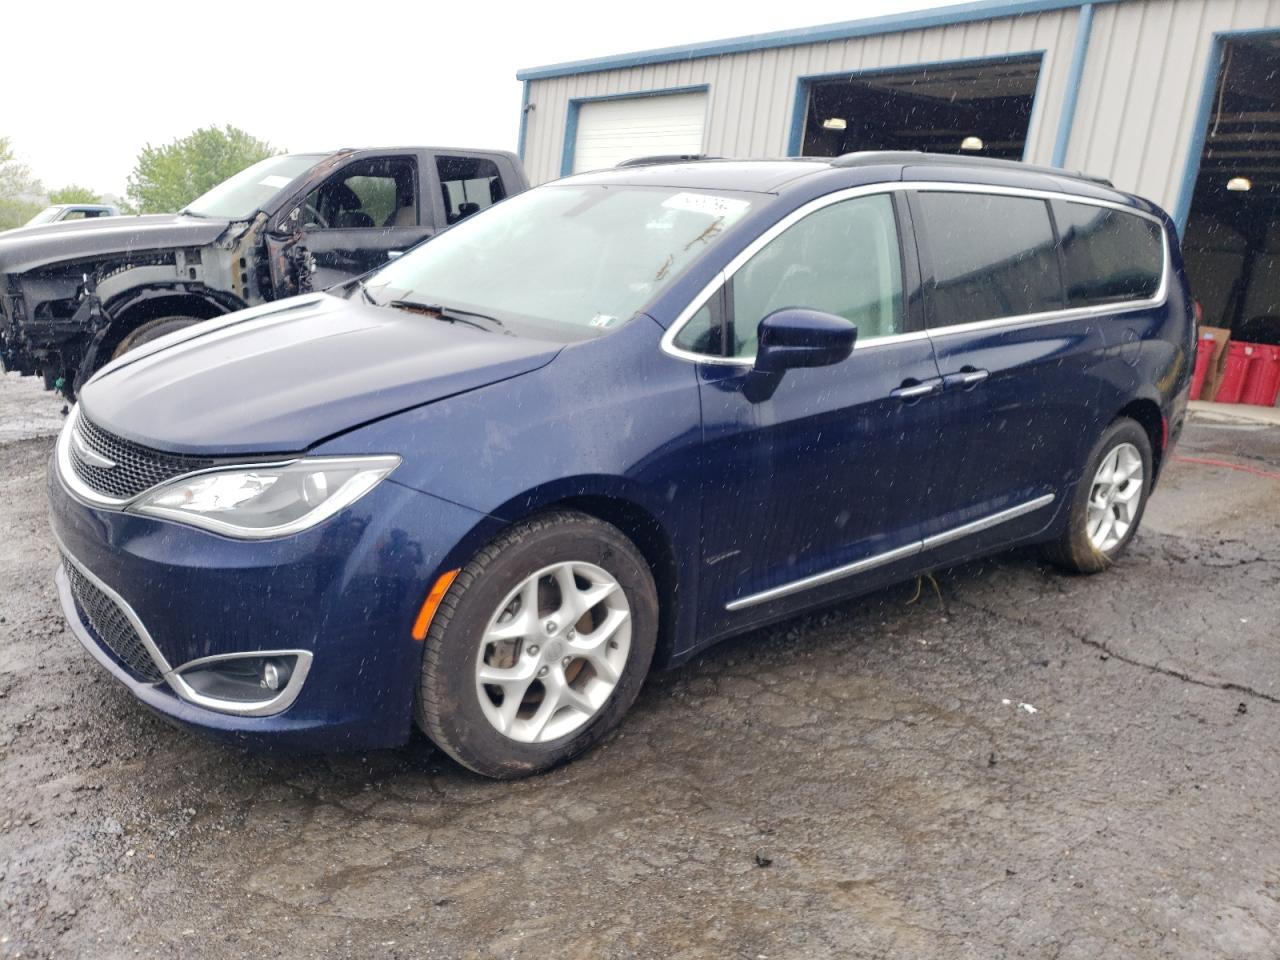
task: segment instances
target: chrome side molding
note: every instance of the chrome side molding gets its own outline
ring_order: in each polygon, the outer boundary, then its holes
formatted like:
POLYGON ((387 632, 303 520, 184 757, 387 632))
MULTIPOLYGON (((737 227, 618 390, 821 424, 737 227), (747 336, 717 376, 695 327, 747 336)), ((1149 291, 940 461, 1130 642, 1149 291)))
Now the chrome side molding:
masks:
POLYGON ((726 610, 732 612, 774 600, 862 573, 899 560, 908 558, 994 527, 1052 504, 1057 496, 1050 493, 952 529, 864 559, 734 600, 726 604, 726 610))

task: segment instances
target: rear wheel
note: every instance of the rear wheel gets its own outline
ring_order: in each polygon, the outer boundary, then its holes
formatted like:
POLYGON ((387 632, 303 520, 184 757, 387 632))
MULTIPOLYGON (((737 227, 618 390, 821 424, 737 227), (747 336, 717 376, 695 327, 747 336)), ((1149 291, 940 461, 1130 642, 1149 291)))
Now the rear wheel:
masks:
POLYGON ((1049 560, 1067 570, 1080 573, 1095 573, 1107 569, 1127 547, 1136 533, 1144 511, 1153 474, 1151 445, 1145 430, 1132 419, 1122 418, 1113 423, 1095 446, 1073 494, 1066 528, 1059 538, 1044 549, 1049 560))
POLYGON ((435 614, 427 637, 416 714, 420 727, 443 751, 474 771, 494 778, 515 778, 546 770, 587 750, 617 724, 640 690, 654 653, 658 623, 656 590, 649 566, 634 545, 615 527, 581 513, 557 512, 521 524, 481 551, 457 576, 435 614))
POLYGON ((118 344, 112 354, 113 360, 135 348, 165 335, 201 322, 201 318, 185 316, 168 316, 147 321, 126 335, 118 344))

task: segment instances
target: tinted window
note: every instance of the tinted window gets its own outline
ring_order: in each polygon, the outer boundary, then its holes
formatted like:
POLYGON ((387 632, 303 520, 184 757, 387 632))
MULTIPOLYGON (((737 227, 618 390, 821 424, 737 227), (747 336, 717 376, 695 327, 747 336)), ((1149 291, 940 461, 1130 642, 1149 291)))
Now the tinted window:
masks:
POLYGON ((722 340, 722 324, 713 316, 710 301, 696 312, 681 329, 673 341, 677 347, 695 353, 718 356, 724 356, 722 340))
POLYGON ((1113 209, 1069 202, 1055 205, 1055 213, 1063 245, 1068 304, 1073 307, 1152 298, 1158 290, 1163 270, 1163 240, 1161 227, 1149 219, 1113 209))
POLYGON ((842 316, 858 326, 858 342, 903 332, 901 261, 892 198, 886 194, 850 199, 818 210, 781 233, 735 273, 731 281, 735 356, 755 356, 759 321, 784 307, 804 307, 842 316))
POLYGON ((1062 308, 1060 271, 1047 203, 1033 198, 953 192, 920 192, 916 204, 921 213, 933 280, 928 292, 930 325, 942 326, 1039 313, 1062 308))
POLYGON ((450 156, 437 156, 437 165, 448 224, 453 223, 493 204, 504 198, 506 194, 499 170, 495 162, 485 158, 450 156))

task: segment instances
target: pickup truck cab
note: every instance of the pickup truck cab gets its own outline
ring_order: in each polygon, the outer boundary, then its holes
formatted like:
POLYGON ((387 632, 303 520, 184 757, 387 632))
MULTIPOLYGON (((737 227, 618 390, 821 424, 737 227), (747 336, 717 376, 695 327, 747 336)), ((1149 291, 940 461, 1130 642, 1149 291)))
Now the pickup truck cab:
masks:
POLYGON ((259 162, 221 183, 176 214, 105 218, 22 228, 0 234, 0 364, 5 370, 44 375, 45 385, 73 399, 77 387, 110 359, 153 339, 214 316, 340 283, 375 268, 442 229, 528 187, 519 159, 507 152, 452 148, 409 147, 279 155, 259 162))

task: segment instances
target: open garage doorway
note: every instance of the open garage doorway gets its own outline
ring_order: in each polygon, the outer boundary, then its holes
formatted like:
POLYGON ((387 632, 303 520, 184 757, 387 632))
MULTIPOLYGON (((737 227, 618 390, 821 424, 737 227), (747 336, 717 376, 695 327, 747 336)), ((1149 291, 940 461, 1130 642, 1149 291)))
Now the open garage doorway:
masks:
POLYGON ((946 153, 972 152, 976 155, 1016 160, 1022 159, 1041 66, 1040 54, 806 79, 807 103, 799 153, 806 156, 834 156, 858 150, 917 150, 946 153))
POLYGON ((1200 301, 1206 325, 1230 328, 1234 339, 1280 345, 1280 33, 1228 40, 1222 44, 1214 92, 1182 244, 1187 271, 1194 296, 1200 301))

